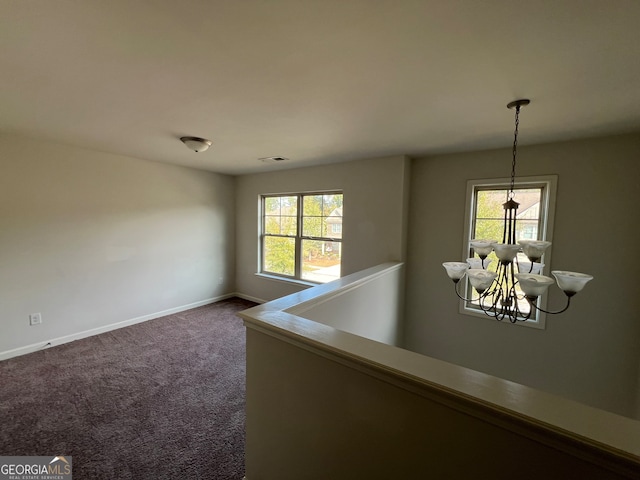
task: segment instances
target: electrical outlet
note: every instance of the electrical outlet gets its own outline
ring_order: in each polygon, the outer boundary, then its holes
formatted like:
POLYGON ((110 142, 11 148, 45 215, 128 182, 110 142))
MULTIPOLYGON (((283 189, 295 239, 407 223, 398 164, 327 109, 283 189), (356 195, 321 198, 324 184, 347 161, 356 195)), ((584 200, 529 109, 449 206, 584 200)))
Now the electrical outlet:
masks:
POLYGON ((35 313, 29 315, 29 321, 31 326, 36 325, 42 324, 42 318, 41 313, 35 313))

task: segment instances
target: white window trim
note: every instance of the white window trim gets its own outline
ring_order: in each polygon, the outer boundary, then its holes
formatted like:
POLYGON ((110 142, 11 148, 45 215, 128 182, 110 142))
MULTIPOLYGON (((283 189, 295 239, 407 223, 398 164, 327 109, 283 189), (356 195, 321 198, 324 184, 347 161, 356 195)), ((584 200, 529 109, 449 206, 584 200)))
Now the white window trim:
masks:
POLYGON ((281 276, 281 275, 263 272, 256 272, 255 276, 268 280, 278 282, 290 284, 295 284, 307 287, 313 287, 321 284, 317 282, 313 282, 308 280, 303 280, 287 276, 281 276))
MULTIPOLYGON (((322 283, 301 278, 301 270, 302 266, 297 256, 295 260, 295 274, 292 276, 277 273, 264 270, 263 252, 264 230, 264 199, 267 197, 296 196, 300 198, 304 196, 323 195, 344 195, 343 190, 332 190, 320 191, 312 190, 314 191, 302 192, 265 193, 258 196, 258 256, 257 255, 258 262, 256 276, 262 278, 275 281, 306 286, 313 286, 322 285, 322 283)), ((296 251, 301 250, 300 243, 302 239, 311 238, 302 236, 302 210, 298 217, 298 229, 295 237, 296 247, 296 251)), ((343 238, 338 239, 321 237, 319 240, 338 242, 342 243, 343 238)), ((301 204, 298 208, 302 208, 301 204)))
MULTIPOLYGON (((541 202, 540 214, 542 219, 541 224, 542 239, 553 242, 553 229, 555 218, 555 213, 558 175, 546 175, 543 176, 517 177, 514 186, 518 188, 536 188, 542 186, 546 189, 541 202)), ((493 187, 499 189, 509 188, 511 179, 506 177, 491 179, 469 180, 467 184, 465 215, 465 223, 461 258, 465 259, 469 257, 469 242, 473 224, 472 218, 475 188, 482 188, 493 187)), ((537 311, 537 319, 515 322, 516 325, 540 329, 546 329, 546 316, 545 312, 537 311)), ((459 313, 466 315, 482 318, 496 322, 495 319, 478 310, 467 307, 465 301, 459 300, 459 313)), ((553 245, 544 253, 544 266, 543 274, 550 276, 553 245)), ((540 297, 540 307, 546 309, 548 293, 540 297)), ((464 295, 468 299, 467 294, 468 282, 465 282, 464 295)), ((503 319, 503 323, 511 324, 503 319)))

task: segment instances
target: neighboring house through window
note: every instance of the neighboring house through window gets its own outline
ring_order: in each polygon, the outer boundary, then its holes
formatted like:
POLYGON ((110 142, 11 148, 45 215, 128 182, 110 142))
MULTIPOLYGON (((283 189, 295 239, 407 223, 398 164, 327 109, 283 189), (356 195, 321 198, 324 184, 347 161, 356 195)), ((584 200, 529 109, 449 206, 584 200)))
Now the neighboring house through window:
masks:
POLYGON ((301 280, 316 283, 324 283, 339 278, 341 273, 343 193, 339 192, 308 193, 262 195, 261 200, 262 218, 260 240, 260 273, 293 280, 301 280))

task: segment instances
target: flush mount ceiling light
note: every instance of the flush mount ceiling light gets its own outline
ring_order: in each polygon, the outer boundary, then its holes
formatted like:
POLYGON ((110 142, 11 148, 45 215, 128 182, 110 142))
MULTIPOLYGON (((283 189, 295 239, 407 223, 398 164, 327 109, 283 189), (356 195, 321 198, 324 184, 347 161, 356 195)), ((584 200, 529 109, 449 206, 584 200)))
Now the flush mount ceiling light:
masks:
POLYGON ((198 137, 184 136, 179 139, 190 149, 197 153, 207 150, 213 143, 209 140, 198 137))
POLYGON ((555 279, 532 272, 535 262, 540 262, 546 249, 551 246, 551 242, 540 240, 528 240, 517 237, 516 222, 519 203, 514 200, 514 190, 520 108, 531 103, 526 98, 508 103, 507 107, 511 109, 515 108, 515 128, 512 152, 512 163, 510 187, 504 205, 504 219, 502 244, 495 239, 474 239, 470 241, 470 248, 473 252, 472 257, 465 262, 445 262, 443 265, 448 275, 455 285, 455 292, 460 299, 475 304, 487 315, 501 321, 507 317, 512 323, 528 320, 535 310, 553 314, 561 313, 569 308, 571 297, 580 291, 593 277, 587 274, 557 270, 551 272, 555 279), (566 306, 558 311, 547 311, 540 307, 538 299, 555 280, 567 299, 566 306), (458 291, 460 280, 466 275, 477 296, 473 298, 466 298, 458 291), (498 261, 497 268, 488 268, 491 261, 486 258, 494 251, 498 261), (517 254, 522 251, 530 262, 519 262, 517 254))

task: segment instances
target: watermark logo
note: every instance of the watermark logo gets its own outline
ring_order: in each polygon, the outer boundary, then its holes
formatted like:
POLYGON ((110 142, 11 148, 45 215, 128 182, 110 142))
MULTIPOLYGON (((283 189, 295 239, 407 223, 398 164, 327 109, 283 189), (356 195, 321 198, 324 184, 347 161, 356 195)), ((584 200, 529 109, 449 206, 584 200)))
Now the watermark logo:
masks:
POLYGON ((0 456, 0 480, 72 480, 72 456, 0 456))

